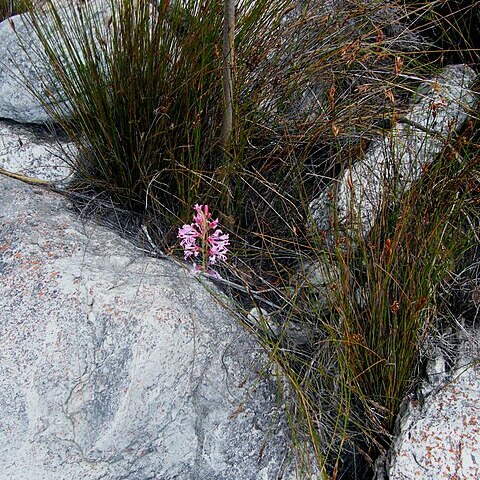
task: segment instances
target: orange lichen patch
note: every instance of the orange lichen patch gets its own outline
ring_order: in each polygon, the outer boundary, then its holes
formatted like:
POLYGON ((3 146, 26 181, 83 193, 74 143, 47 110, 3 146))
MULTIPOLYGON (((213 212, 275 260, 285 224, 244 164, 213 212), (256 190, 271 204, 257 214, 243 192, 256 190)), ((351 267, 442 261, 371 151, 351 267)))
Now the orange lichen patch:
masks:
POLYGON ((18 259, 22 257, 22 253, 20 252, 16 252, 14 255, 14 257, 18 259))
POLYGON ((37 259, 33 259, 31 260, 25 261, 22 263, 22 267, 25 267, 25 269, 35 270, 33 271, 37 272, 40 268, 40 261, 37 259))

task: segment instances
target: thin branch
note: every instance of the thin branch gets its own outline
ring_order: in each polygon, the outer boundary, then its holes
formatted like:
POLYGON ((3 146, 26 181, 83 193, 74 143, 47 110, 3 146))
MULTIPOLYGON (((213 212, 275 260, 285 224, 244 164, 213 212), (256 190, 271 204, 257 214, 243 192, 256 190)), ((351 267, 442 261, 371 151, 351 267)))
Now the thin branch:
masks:
POLYGON ((224 18, 223 41, 223 71, 224 109, 224 114, 222 130, 222 146, 224 151, 228 151, 231 141, 233 126, 233 73, 235 58, 234 51, 235 29, 235 0, 224 0, 224 18))

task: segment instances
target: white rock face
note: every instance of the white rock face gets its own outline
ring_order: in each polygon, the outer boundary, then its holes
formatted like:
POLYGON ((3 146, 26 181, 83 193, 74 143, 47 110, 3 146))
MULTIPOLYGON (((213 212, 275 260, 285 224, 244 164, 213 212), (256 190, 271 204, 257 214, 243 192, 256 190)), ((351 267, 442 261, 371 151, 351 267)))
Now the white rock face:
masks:
POLYGON ((477 95, 471 90, 477 78, 477 74, 467 65, 450 65, 445 68, 440 75, 422 85, 417 91, 410 110, 387 136, 380 138, 371 144, 364 158, 345 170, 332 189, 325 192, 311 203, 310 208, 311 214, 319 229, 326 231, 331 230, 331 221, 334 207, 339 221, 347 230, 355 224, 364 235, 369 232, 378 213, 387 187, 395 184, 399 190, 407 190, 414 180, 419 178, 424 166, 431 163, 446 143, 449 135, 458 131, 467 118, 470 111, 478 101, 477 95))
POLYGON ((471 355, 464 355, 449 379, 426 398, 424 405, 410 403, 407 414, 401 419, 401 431, 390 454, 390 463, 387 469, 389 480, 475 480, 480 478, 480 367, 478 363, 478 349, 480 337, 477 333, 475 341, 470 344, 471 355))
POLYGON ((0 176, 0 393, 0 480, 58 480, 181 479, 212 480, 295 479, 288 436, 288 424, 276 401, 275 382, 261 373, 266 360, 259 346, 226 310, 220 307, 201 284, 173 262, 136 256, 134 247, 111 232, 93 224, 83 224, 66 209, 66 201, 51 193, 0 176))
POLYGON ((0 169, 48 181, 62 181, 70 175, 71 170, 67 162, 68 159, 72 160, 76 155, 76 149, 72 143, 61 139, 53 132, 49 132, 44 129, 28 127, 10 122, 0 121, 0 169))

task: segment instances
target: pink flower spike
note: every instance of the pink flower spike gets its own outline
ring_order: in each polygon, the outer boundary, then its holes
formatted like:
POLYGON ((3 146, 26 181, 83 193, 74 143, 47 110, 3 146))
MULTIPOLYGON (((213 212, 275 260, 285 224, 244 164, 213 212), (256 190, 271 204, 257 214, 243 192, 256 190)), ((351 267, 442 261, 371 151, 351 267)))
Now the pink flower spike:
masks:
POLYGON ((216 272, 207 268, 207 265, 212 265, 217 263, 217 261, 226 261, 227 257, 229 241, 229 235, 224 233, 216 227, 220 224, 218 219, 212 220, 208 205, 202 205, 196 204, 194 207, 193 223, 189 225, 183 225, 178 232, 178 238, 181 239, 180 244, 184 250, 184 258, 201 257, 201 264, 194 267, 196 271, 201 271, 211 274, 217 278, 221 278, 216 272))

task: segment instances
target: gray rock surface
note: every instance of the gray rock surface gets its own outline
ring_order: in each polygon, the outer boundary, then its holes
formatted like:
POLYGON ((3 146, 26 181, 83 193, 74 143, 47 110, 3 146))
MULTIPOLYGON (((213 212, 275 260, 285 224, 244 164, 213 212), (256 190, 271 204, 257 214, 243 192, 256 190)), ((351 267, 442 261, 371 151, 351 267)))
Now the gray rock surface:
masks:
POLYGON ((478 358, 480 336, 477 332, 469 335, 469 339, 465 341, 462 353, 455 368, 441 384, 436 380, 424 390, 431 390, 432 385, 435 387, 425 399, 423 405, 419 402, 411 402, 408 406, 406 414, 402 416, 400 423, 400 433, 394 442, 387 468, 388 480, 474 480, 480 478, 480 366, 478 358))
POLYGON ((416 93, 409 111, 386 136, 375 141, 370 145, 364 157, 345 170, 340 178, 336 180, 333 187, 311 202, 310 209, 312 217, 320 230, 330 231, 334 209, 340 224, 345 226, 347 231, 356 225, 363 234, 369 233, 378 212, 387 187, 395 184, 400 191, 408 189, 412 182, 419 178, 424 166, 431 163, 447 142, 449 135, 458 131, 466 120, 469 112, 476 104, 478 99, 472 89, 478 75, 467 65, 449 65, 438 76, 423 84, 416 93))
POLYGON ((44 180, 59 182, 70 176, 71 170, 68 164, 68 159, 72 160, 75 156, 77 151, 74 145, 52 131, 38 127, 33 127, 0 120, 0 169, 44 180))
POLYGON ((23 15, 16 15, 0 23, 0 118, 5 118, 25 123, 42 123, 52 120, 48 114, 25 84, 24 79, 27 79, 34 91, 43 93, 44 87, 41 77, 46 74, 42 67, 38 56, 35 52, 38 48, 38 44, 30 28, 22 19, 23 15), (23 49, 18 40, 17 34, 23 38, 26 50, 23 49))
POLYGON ((115 234, 91 223, 82 224, 66 207, 66 202, 56 194, 0 176, 0 334, 3 342, 0 351, 0 479, 31 480, 105 480, 134 479, 262 480, 295 478, 288 435, 288 423, 276 399, 276 382, 263 373, 266 359, 259 346, 237 322, 189 272, 170 261, 146 258, 115 234))

